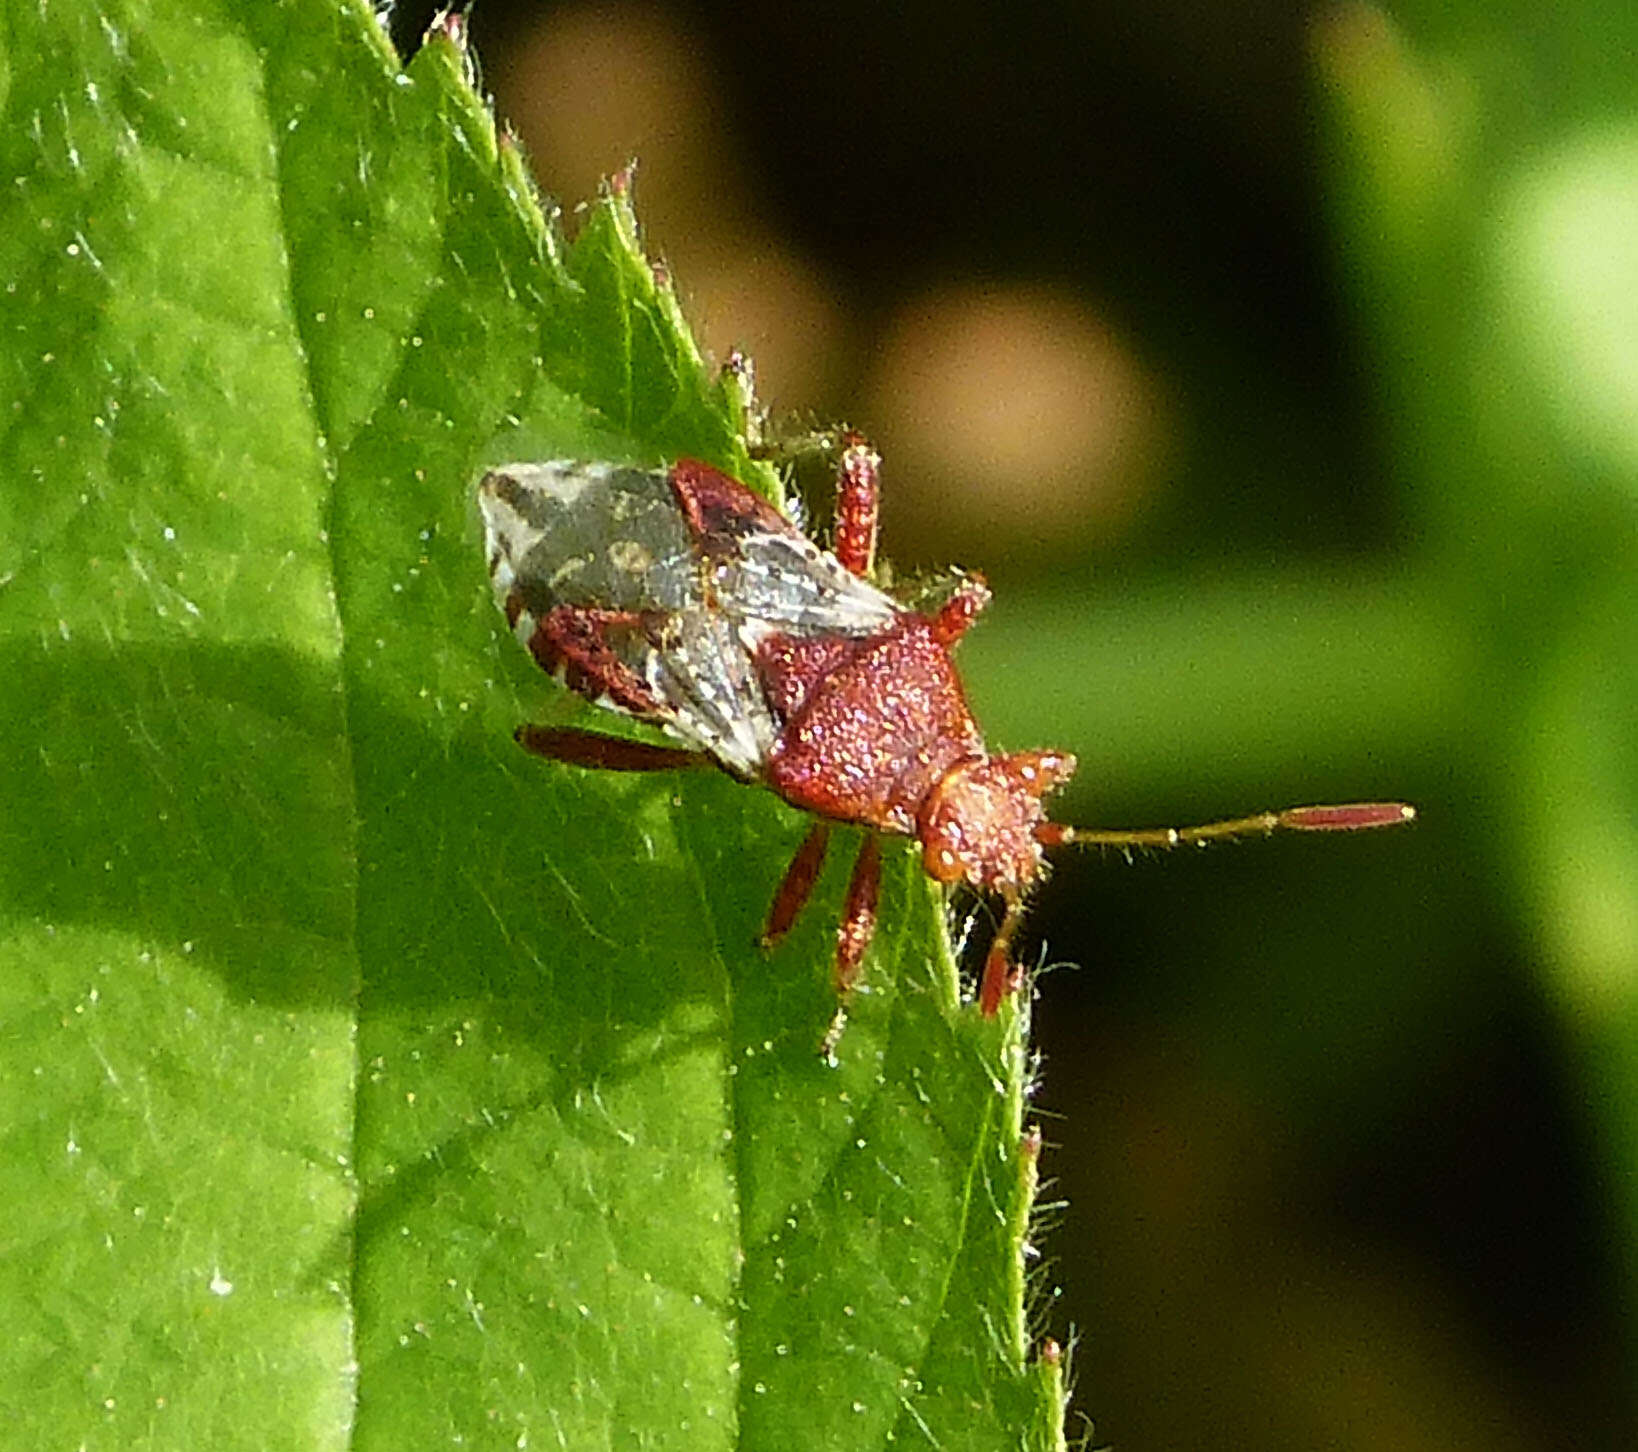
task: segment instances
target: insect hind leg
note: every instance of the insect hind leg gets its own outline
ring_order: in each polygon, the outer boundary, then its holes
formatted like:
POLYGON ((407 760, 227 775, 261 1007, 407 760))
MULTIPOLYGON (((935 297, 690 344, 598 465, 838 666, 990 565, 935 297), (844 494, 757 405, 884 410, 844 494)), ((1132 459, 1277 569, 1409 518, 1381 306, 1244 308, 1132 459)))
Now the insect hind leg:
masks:
POLYGON ((699 752, 626 739, 578 729, 525 725, 518 727, 513 736, 528 753, 547 759, 593 769, 624 771, 655 771, 685 769, 712 764, 710 758, 699 752))

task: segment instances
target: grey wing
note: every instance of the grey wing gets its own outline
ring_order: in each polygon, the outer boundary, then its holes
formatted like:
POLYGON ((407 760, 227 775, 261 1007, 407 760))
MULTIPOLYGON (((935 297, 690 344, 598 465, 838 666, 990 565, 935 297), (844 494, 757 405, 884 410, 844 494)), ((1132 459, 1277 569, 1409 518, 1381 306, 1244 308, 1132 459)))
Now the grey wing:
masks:
POLYGON ((600 627, 600 636, 649 694, 640 707, 605 696, 594 703, 653 722, 745 779, 759 776, 779 731, 755 668, 755 648, 769 633, 869 635, 891 626, 901 607, 795 529, 750 528, 706 560, 681 516, 666 474, 601 463, 558 460, 504 465, 485 474, 478 489, 492 579, 520 640, 533 650, 537 624, 558 604, 608 609, 644 616, 642 624, 600 627))
POLYGON ((787 532, 751 531, 736 541, 735 551, 715 563, 712 576, 717 607, 737 622, 752 648, 761 636, 771 631, 800 635, 832 633, 853 636, 873 635, 891 626, 903 609, 891 597, 846 569, 834 556, 794 530, 787 532))
POLYGON ((575 678, 563 653, 552 644, 551 627, 522 606, 512 618, 514 634, 546 672, 599 707, 655 724, 682 743, 708 754, 737 777, 758 779, 778 732, 739 628, 719 612, 703 607, 592 624, 594 648, 605 651, 609 663, 597 676, 575 678))
POLYGON ((642 668, 652 690, 668 709, 660 722, 670 734, 707 752, 735 775, 748 779, 759 777, 779 731, 736 623, 711 608, 690 608, 673 614, 652 644, 642 668))
POLYGON ((584 627, 618 663, 618 689, 600 692, 596 679, 574 685, 593 704, 654 723, 682 742, 707 753, 738 777, 758 777, 777 730, 737 625, 707 602, 704 569, 664 474, 600 463, 561 460, 505 465, 484 475, 477 490, 493 584, 519 639, 553 677, 567 679, 566 663, 541 626, 558 606, 598 615, 584 627))
POLYGON ((780 732, 755 664, 756 648, 769 634, 866 636, 887 629, 902 611, 897 603, 794 530, 790 533, 753 531, 737 540, 735 550, 713 564, 708 602, 672 616, 665 641, 655 652, 650 681, 676 712, 667 729, 704 749, 739 776, 758 776, 780 732))
POLYGON ((755 532, 738 541, 738 548, 711 568, 711 588, 696 600, 667 613, 663 625, 638 643, 627 657, 662 707, 649 715, 673 736, 708 753, 738 777, 758 778, 781 729, 769 706, 755 661, 757 647, 770 633, 870 635, 890 627, 903 608, 802 536, 755 532))
POLYGON ((532 613, 543 615, 555 604, 571 604, 629 610, 677 610, 702 598, 698 556, 664 474, 604 463, 560 460, 503 465, 484 474, 477 492, 495 593, 503 602, 514 593, 532 613))

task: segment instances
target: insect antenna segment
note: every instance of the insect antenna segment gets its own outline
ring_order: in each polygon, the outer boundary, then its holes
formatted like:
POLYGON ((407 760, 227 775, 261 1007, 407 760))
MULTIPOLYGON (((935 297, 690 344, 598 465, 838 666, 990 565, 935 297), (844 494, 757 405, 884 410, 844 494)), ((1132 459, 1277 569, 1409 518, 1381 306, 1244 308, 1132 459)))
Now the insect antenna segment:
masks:
POLYGON ((1405 824, 1416 818, 1415 807, 1394 801, 1300 806, 1181 828, 1111 829, 1083 828, 1045 821, 1035 829, 1036 840, 1045 848, 1065 846, 1169 849, 1268 834, 1283 830, 1317 832, 1357 831, 1405 824))

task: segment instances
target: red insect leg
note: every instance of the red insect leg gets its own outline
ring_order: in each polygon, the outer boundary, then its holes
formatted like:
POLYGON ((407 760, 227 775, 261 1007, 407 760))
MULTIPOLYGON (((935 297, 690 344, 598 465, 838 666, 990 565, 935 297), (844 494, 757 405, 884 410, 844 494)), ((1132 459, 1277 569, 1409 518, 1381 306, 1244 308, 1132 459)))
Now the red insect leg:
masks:
POLYGON ((838 993, 846 996, 857 979, 862 961, 875 932, 880 882, 880 853, 875 834, 868 833, 860 848, 850 880, 839 927, 835 974, 838 993))
POLYGON ((829 838, 829 825, 822 820, 815 822, 791 862, 771 904, 766 925, 759 940, 764 948, 771 947, 789 930, 809 898, 825 859, 829 838))
POLYGON ((834 553, 844 567, 857 576, 867 577, 872 573, 878 528, 880 456, 861 435, 850 433, 844 437, 844 448, 838 464, 834 553))
POLYGON ((528 752, 544 758, 588 768, 622 771, 653 771, 683 769, 711 764, 710 758, 699 752, 613 737, 572 728, 551 728, 525 724, 514 733, 516 741, 528 752))
POLYGON ((986 1017, 993 1017, 1007 997, 1017 990, 1022 978, 1022 967, 1014 962, 1011 952, 1012 941, 1023 910, 1021 901, 1008 901, 1001 924, 987 953, 979 994, 980 1011, 986 1017))

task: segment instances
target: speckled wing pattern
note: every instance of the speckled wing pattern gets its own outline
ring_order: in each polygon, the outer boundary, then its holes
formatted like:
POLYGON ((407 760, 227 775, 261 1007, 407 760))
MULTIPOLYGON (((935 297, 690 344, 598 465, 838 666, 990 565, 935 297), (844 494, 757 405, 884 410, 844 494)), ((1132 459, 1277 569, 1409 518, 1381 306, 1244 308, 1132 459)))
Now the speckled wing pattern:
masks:
POLYGON ((651 721, 744 779, 758 778, 780 729, 756 669, 756 648, 769 634, 871 636, 891 625, 900 608, 891 598, 851 573, 744 487, 704 465, 687 463, 688 476, 707 480, 718 508, 709 517, 684 513, 673 473, 573 460, 507 464, 486 473, 478 488, 491 580, 516 634, 544 666, 600 705, 651 721), (567 671, 548 637, 568 617, 615 657, 628 690, 609 690, 607 674, 567 671))

